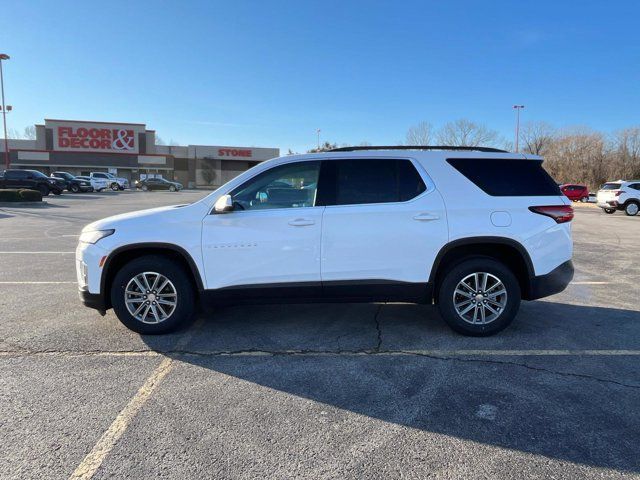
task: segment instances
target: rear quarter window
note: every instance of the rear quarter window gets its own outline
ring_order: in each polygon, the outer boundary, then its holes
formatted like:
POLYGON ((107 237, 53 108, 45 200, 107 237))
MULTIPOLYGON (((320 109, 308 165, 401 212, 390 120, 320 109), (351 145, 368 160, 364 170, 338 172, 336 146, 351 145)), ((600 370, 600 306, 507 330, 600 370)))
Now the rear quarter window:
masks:
POLYGON ((559 186, 549 174, 543 169, 541 160, 473 158, 453 158, 446 161, 454 168, 490 196, 555 196, 562 195, 559 186))

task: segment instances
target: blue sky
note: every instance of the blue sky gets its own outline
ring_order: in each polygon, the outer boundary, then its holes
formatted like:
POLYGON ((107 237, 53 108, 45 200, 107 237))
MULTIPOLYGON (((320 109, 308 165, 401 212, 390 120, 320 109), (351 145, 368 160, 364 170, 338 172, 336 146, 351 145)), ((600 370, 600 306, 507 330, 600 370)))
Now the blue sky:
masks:
POLYGON ((511 140, 514 121, 513 103, 526 104, 522 120, 543 120, 558 126, 583 125, 606 131, 640 124, 640 1, 388 1, 338 1, 118 2, 58 2, 3 1, 0 49, 13 57, 4 64, 7 102, 16 109, 8 117, 9 127, 19 130, 48 118, 134 122, 145 123, 167 142, 248 146, 273 146, 302 152, 315 145, 317 128, 322 128, 322 139, 340 143, 390 144, 403 140, 408 126, 426 120, 437 126, 462 117, 486 124, 511 140))

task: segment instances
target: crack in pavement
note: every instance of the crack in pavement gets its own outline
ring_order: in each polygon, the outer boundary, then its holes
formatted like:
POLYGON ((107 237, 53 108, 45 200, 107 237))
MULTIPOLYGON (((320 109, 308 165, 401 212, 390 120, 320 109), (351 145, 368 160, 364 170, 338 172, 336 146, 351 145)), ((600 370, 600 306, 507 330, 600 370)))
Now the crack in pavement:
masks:
MULTIPOLYGON (((198 357, 203 358, 233 356, 343 356, 351 355, 356 356, 415 356, 434 360, 522 367, 533 371, 573 378, 590 380, 635 389, 640 389, 640 385, 631 384, 587 374, 560 371, 507 360, 502 360, 478 358, 464 358, 459 354, 440 355, 426 351, 406 350, 385 350, 373 349, 351 350, 307 350, 303 349, 291 350, 271 350, 249 349, 221 351, 204 351, 176 349, 168 350, 88 351, 58 350, 24 351, 0 351, 0 357, 45 356, 85 357, 90 356, 157 357, 161 356, 174 357, 177 361, 182 357, 198 357)), ((494 353, 493 356, 514 356, 507 353, 494 353)), ((556 354, 552 350, 550 356, 567 356, 564 354, 556 354)), ((637 356, 636 351, 631 351, 630 356, 637 356)), ((472 356, 479 351, 470 351, 472 356)), ((590 352, 597 354, 593 351, 585 351, 587 356, 590 352)), ((623 350, 621 355, 625 355, 623 350)))

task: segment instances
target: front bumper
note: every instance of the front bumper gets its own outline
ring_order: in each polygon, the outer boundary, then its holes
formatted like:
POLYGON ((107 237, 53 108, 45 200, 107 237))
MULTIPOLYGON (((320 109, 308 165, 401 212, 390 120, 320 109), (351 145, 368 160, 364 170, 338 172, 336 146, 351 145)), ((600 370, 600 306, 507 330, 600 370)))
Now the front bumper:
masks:
POLYGON ((529 294, 525 300, 533 300, 549 296, 561 292, 566 288, 573 278, 574 274, 574 268, 572 260, 563 263, 545 275, 535 276, 530 279, 530 285, 529 294))
POLYGON ((80 299, 84 306, 97 310, 104 316, 106 312, 106 307, 103 296, 102 294, 91 294, 88 290, 84 289, 79 289, 79 295, 80 299))

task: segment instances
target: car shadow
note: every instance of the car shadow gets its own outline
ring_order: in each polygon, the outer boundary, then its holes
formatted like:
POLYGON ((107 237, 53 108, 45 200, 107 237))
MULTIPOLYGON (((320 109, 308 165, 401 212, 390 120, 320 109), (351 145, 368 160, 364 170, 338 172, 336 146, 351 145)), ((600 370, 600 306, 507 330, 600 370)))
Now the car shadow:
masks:
POLYGON ((337 304, 242 306, 226 307, 202 314, 194 326, 185 331, 160 337, 146 336, 142 338, 150 348, 215 374, 222 374, 342 410, 403 427, 585 465, 640 473, 640 367, 640 312, 628 310, 539 301, 523 303, 519 316, 510 328, 491 338, 473 338, 456 335, 443 324, 434 307, 403 304, 337 304), (177 351, 174 345, 188 336, 191 340, 177 351))

